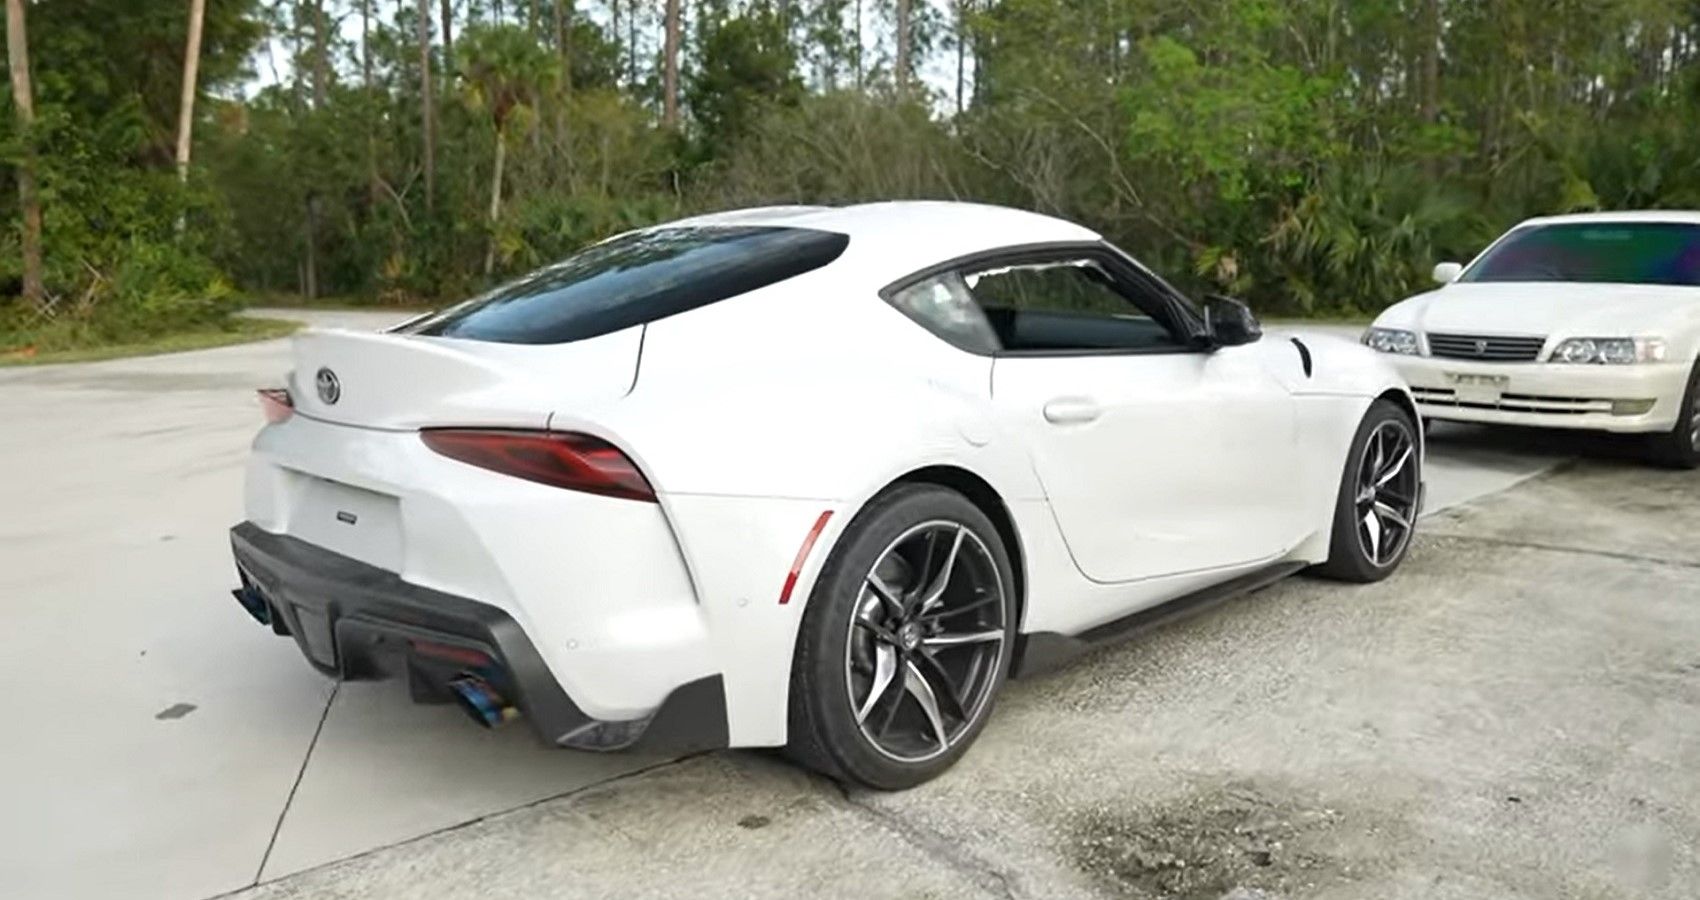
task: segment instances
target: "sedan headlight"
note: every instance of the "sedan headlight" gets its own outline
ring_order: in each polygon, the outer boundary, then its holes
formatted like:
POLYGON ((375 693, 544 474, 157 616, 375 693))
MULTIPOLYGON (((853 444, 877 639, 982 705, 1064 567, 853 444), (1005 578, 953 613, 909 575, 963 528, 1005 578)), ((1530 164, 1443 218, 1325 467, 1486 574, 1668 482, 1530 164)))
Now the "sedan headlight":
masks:
POLYGON ((1565 340, 1555 347, 1550 360, 1556 363, 1593 364, 1628 364, 1665 361, 1666 357, 1666 345, 1663 340, 1655 338, 1575 338, 1565 340))
POLYGON ((1420 351, 1416 333, 1407 330, 1371 327, 1363 335, 1362 342, 1367 346, 1379 352, 1409 355, 1415 355, 1420 351))

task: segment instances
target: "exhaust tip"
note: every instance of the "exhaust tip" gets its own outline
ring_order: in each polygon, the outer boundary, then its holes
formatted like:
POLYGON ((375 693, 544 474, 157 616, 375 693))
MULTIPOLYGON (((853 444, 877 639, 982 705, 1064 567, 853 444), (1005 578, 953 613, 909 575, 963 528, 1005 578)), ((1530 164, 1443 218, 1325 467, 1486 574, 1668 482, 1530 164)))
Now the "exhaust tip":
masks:
POLYGON ((468 673, 449 681, 448 686, 458 706, 479 725, 487 729, 494 729, 519 717, 519 711, 511 705, 482 678, 468 673))
POLYGON ((250 586, 244 585, 244 587, 232 591, 233 596, 246 612, 260 624, 265 625, 272 625, 272 612, 269 604, 257 590, 250 586))

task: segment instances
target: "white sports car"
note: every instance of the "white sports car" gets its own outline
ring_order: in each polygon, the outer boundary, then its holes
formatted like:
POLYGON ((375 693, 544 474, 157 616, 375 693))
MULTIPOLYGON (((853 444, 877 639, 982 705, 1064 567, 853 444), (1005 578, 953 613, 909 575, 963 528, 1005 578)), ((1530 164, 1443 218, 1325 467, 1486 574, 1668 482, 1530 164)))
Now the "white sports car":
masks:
POLYGON ((919 783, 954 763, 981 730, 1007 674, 1031 672, 1159 619, 1308 568, 1354 582, 1387 577, 1406 555, 1421 500, 1423 451, 1414 403, 1385 358, 1347 340, 1267 338, 1244 305, 1218 298, 1201 309, 1088 229, 1033 213, 954 203, 890 203, 838 208, 767 207, 686 220, 615 237, 488 294, 381 334, 315 330, 296 338, 288 388, 262 392, 270 421, 256 439, 247 478, 247 521, 232 529, 242 604, 334 678, 407 677, 417 700, 456 700, 484 726, 523 717, 547 744, 584 749, 786 746, 797 760, 835 777, 890 790, 919 783))
POLYGON ((1596 214, 1534 219, 1511 229, 1467 267, 1446 262, 1434 270, 1441 289, 1406 300, 1386 310, 1364 335, 1365 344, 1390 354, 1412 388, 1424 418, 1645 434, 1656 460, 1690 469, 1700 463, 1700 213, 1661 212, 1596 214))

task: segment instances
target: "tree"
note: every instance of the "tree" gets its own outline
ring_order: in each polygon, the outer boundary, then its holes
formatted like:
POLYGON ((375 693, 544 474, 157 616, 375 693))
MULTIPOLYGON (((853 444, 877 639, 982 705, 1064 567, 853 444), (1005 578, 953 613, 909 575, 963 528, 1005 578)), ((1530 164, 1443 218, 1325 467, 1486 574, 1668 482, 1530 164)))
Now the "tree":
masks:
POLYGON ((666 0, 665 9, 664 73, 663 88, 663 125, 669 129, 676 129, 678 125, 678 91, 681 0, 666 0))
POLYGON ((180 182, 187 182, 190 162, 194 109, 198 88, 197 84, 205 6, 205 0, 191 0, 187 40, 183 68, 183 83, 178 126, 175 158, 180 182))
POLYGON ((424 186, 427 214, 435 214, 435 190, 436 118, 433 101, 433 78, 431 70, 431 57, 432 19, 428 0, 418 0, 417 11, 418 42, 421 73, 421 106, 424 186))
POLYGON ((912 58, 912 46, 913 30, 911 20, 911 0, 896 0, 894 79, 896 86, 901 90, 909 86, 912 58))
MULTIPOLYGON (((47 311, 43 279, 42 234, 42 212, 36 186, 36 161, 33 149, 27 149, 18 165, 17 178, 20 207, 22 212, 21 249, 23 268, 23 296, 26 303, 39 312, 47 311)), ((7 24, 9 65, 12 84, 15 114, 26 141, 33 140, 30 133, 34 120, 34 110, 23 0, 7 0, 7 24)))
POLYGON ((489 197, 488 220, 491 233, 482 268, 486 276, 493 272, 497 246, 497 229, 501 221, 502 187, 507 151, 507 131, 517 115, 530 116, 538 97, 554 85, 559 73, 558 59, 535 40, 525 27, 500 24, 491 26, 472 26, 462 34, 460 70, 466 82, 469 106, 487 112, 494 134, 494 152, 489 197))

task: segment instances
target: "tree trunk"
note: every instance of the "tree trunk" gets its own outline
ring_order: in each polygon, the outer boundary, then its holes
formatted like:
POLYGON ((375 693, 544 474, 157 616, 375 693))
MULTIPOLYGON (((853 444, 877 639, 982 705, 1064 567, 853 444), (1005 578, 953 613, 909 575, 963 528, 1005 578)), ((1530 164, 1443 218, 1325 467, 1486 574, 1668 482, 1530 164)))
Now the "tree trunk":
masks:
POLYGON ((368 205, 375 208, 382 201, 382 189, 380 183, 375 122, 375 109, 370 41, 371 0, 360 0, 362 89, 366 100, 363 110, 366 132, 366 160, 368 172, 368 205))
POLYGON ((629 87, 635 90, 638 84, 637 25, 637 6, 638 0, 632 0, 627 18, 627 26, 629 38, 628 62, 629 70, 629 87))
POLYGON ((183 76, 178 125, 175 160, 180 182, 187 183, 190 161, 194 107, 198 91, 198 71, 204 16, 205 0, 191 0, 187 40, 183 69, 183 76))
POLYGON ((1439 62, 1442 28, 1440 0, 1424 0, 1424 45, 1422 60, 1422 99, 1420 112, 1423 121, 1432 124, 1438 120, 1439 106, 1439 62))
POLYGON ((569 0, 555 0, 552 4, 556 45, 560 57, 562 86, 568 93, 572 89, 570 39, 570 24, 567 18, 566 8, 569 0))
POLYGON ((618 84, 618 76, 623 67, 619 59, 620 51, 624 49, 621 40, 621 10, 625 0, 610 0, 609 4, 612 18, 610 33, 616 50, 615 57, 615 83, 618 84))
POLYGON ((489 224, 491 232, 484 262, 484 272, 486 276, 493 274, 497 237, 496 230, 500 219, 502 192, 502 184, 506 152, 505 147, 505 136, 499 127, 496 133, 496 139, 489 211, 489 224))
POLYGON ((453 53, 452 0, 441 0, 440 9, 445 55, 444 67, 445 73, 453 71, 453 53))
POLYGON ((325 21, 324 0, 314 0, 313 7, 314 58, 312 65, 312 85, 314 105, 315 109, 322 109, 326 104, 328 85, 328 37, 325 21))
POLYGON ((896 85, 900 90, 906 88, 910 79, 911 29, 910 22, 911 0, 896 0, 896 58, 894 64, 894 76, 896 85))
POLYGON ((856 90, 860 92, 864 86, 864 78, 863 57, 864 53, 863 32, 863 0, 855 0, 854 4, 855 22, 854 32, 855 40, 855 48, 853 60, 854 65, 856 90))
POLYGON ((310 301, 316 299, 319 295, 316 253, 317 218, 317 196, 310 192, 306 198, 304 230, 304 267, 303 292, 306 299, 310 301))
POLYGON ((965 63, 966 57, 968 0, 957 0, 957 29, 956 40, 957 48, 955 97, 956 95, 956 113, 960 116, 964 110, 965 63))
POLYGON ((663 99, 663 125, 671 130, 678 127, 678 89, 680 29, 680 0, 666 0, 663 99))
POLYGON ((42 213, 35 180, 35 157, 30 129, 33 123, 33 96, 28 58, 24 0, 6 0, 8 53, 15 111, 21 131, 26 139, 26 152, 17 167, 17 179, 22 220, 21 249, 23 269, 22 286, 24 300, 37 312, 43 313, 47 311, 43 281, 42 236, 42 213))
POLYGON ((434 214, 435 156, 435 116, 433 100, 433 80, 431 70, 431 42, 432 32, 429 0, 418 0, 418 33, 421 61, 421 93, 423 140, 423 169, 426 210, 428 214, 434 214))

